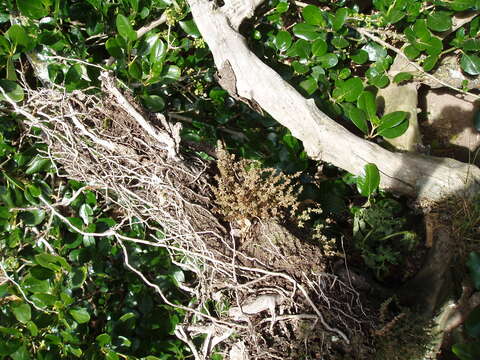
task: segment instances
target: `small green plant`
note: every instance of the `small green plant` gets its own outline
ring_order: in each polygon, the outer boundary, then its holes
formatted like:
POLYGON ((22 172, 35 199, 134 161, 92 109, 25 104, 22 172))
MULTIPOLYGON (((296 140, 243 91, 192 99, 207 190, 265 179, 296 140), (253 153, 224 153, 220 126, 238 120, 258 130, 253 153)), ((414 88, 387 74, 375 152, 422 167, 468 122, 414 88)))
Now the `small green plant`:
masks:
MULTIPOLYGON (((464 328, 467 335, 471 338, 471 342, 453 344, 452 351, 460 360, 474 360, 480 358, 480 306, 477 306, 469 315, 464 324, 464 328)), ((467 262, 467 266, 469 269, 471 278, 476 290, 480 290, 480 254, 471 251, 467 262)))
POLYGON ((378 279, 382 279, 388 275, 392 265, 399 265, 404 257, 404 254, 412 250, 417 245, 417 237, 415 233, 406 229, 406 219, 401 216, 402 206, 399 202, 393 199, 383 199, 372 203, 367 207, 352 207, 351 211, 354 216, 354 221, 353 234, 356 248, 360 251, 362 257, 365 263, 375 274, 378 279))

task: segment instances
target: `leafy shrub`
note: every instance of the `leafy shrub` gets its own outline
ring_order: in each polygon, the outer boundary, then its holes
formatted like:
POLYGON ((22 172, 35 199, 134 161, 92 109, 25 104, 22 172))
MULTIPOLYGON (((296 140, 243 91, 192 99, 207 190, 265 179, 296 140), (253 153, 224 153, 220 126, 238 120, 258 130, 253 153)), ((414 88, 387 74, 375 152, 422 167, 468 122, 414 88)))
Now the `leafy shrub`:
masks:
POLYGON ((373 203, 368 207, 353 207, 351 210, 354 216, 353 237, 354 235, 355 245, 360 252, 367 266, 374 271, 375 275, 380 279, 384 278, 389 272, 391 265, 399 265, 403 257, 407 252, 412 250, 417 243, 417 237, 415 233, 411 231, 405 230, 406 224, 406 219, 401 216, 402 210, 402 205, 394 199, 383 199, 373 203))

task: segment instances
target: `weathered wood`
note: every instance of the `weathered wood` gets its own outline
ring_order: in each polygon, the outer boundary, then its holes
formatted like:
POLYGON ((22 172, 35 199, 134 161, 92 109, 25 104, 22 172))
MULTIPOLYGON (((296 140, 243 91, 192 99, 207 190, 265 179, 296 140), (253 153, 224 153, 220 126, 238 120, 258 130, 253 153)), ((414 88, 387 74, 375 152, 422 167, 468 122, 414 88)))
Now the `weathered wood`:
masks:
MULTIPOLYGON (((204 39, 209 46, 221 78, 233 79, 237 84, 230 84, 226 90, 237 93, 232 95, 249 103, 258 105, 284 126, 288 128, 295 137, 302 141, 307 153, 312 159, 325 161, 357 175, 362 173, 364 165, 368 163, 375 163, 381 172, 381 185, 384 189, 428 200, 439 200, 446 196, 464 191, 472 192, 477 190, 480 180, 480 171, 477 167, 450 159, 429 157, 421 155, 390 152, 375 144, 360 138, 349 132, 317 108, 313 100, 306 99, 284 80, 272 69, 263 63, 248 47, 245 40, 236 29, 239 19, 234 19, 235 13, 231 4, 227 1, 225 7, 217 7, 214 2, 206 0, 188 0, 195 21, 204 39), (225 14, 224 8, 229 9, 225 14)), ((249 11, 243 10, 238 12, 243 16, 249 11)), ((248 3, 258 5, 259 1, 253 1, 248 3)))

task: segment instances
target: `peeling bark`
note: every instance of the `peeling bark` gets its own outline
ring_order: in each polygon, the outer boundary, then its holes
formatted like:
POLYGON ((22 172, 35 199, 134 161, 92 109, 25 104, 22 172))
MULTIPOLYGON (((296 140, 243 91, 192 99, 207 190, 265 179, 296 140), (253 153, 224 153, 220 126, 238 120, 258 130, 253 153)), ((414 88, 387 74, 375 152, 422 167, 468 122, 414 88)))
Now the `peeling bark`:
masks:
MULTIPOLYGON (((477 167, 450 159, 429 157, 421 155, 402 153, 392 153, 373 143, 355 136, 318 109, 313 100, 306 99, 250 51, 245 40, 236 29, 243 19, 253 12, 242 9, 236 13, 232 9, 237 1, 229 2, 223 7, 217 7, 214 3, 207 0, 188 0, 195 21, 203 37, 209 46, 218 69, 231 68, 237 86, 230 86, 230 90, 235 89, 235 95, 253 104, 257 104, 281 124, 289 129, 294 136, 303 142, 306 151, 312 159, 325 161, 357 175, 362 174, 364 165, 368 163, 375 163, 381 172, 381 185, 384 189, 411 196, 424 200, 436 201, 448 196, 466 191, 470 194, 477 190, 480 182, 480 171, 477 167)), ((261 1, 244 2, 246 8, 258 5, 261 1)))

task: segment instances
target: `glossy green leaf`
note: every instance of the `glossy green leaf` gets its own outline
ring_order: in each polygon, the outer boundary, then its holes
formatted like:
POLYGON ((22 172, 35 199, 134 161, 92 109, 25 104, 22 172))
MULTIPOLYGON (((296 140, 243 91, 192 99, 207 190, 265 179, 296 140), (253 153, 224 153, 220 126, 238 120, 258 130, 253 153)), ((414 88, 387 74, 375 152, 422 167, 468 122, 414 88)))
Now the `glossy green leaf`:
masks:
POLYGON ((178 81, 180 78, 181 74, 181 70, 178 66, 174 65, 168 65, 165 70, 164 77, 170 80, 174 81, 178 81))
POLYGON ((85 204, 82 204, 79 210, 79 215, 80 217, 86 225, 90 224, 92 222, 93 218, 93 213, 94 213, 92 208, 89 204, 83 203, 85 204))
POLYGON ((50 4, 50 2, 46 2, 38 0, 16 0, 18 8, 23 15, 30 18, 35 19, 39 19, 48 15, 50 9, 44 5, 46 4, 50 4))
POLYGON ((48 293, 50 288, 50 286, 48 280, 40 280, 33 278, 35 277, 28 276, 23 280, 22 284, 22 288, 32 293, 48 293))
MULTIPOLYGON (((23 101, 24 97, 24 92, 22 87, 15 82, 14 81, 6 80, 0 80, 0 86, 5 92, 8 97, 15 102, 18 102, 23 101)), ((0 101, 4 101, 6 100, 2 93, 0 93, 0 101)))
POLYGON ((40 172, 46 169, 50 164, 50 159, 42 157, 43 156, 37 155, 29 162, 27 169, 25 170, 25 174, 30 175, 40 172))
POLYGON ((328 47, 328 46, 325 40, 321 39, 317 39, 312 43, 311 48, 312 54, 315 56, 321 56, 327 53, 328 47))
POLYGON ((350 44, 348 40, 347 40, 342 36, 335 36, 331 39, 331 43, 335 48, 340 49, 342 49, 347 48, 350 44))
POLYGON ((442 11, 437 11, 427 16, 427 25, 431 30, 439 32, 442 32, 450 30, 452 26, 452 17, 450 13, 442 11))
POLYGON ((34 322, 32 321, 28 321, 26 324, 26 326, 32 336, 37 336, 39 332, 38 328, 34 322))
POLYGON ((399 136, 403 134, 408 128, 409 122, 407 118, 408 113, 401 111, 397 111, 384 115, 380 120, 380 125, 377 130, 377 134, 386 138, 394 138, 399 136))
POLYGON ((475 0, 453 0, 453 1, 450 5, 453 10, 458 11, 462 11, 467 10, 474 7, 475 5, 475 0))
POLYGON ((111 336, 106 333, 102 333, 104 334, 101 334, 96 337, 96 341, 100 347, 103 347, 111 343, 111 336))
POLYGON ((401 72, 397 74, 396 74, 393 80, 395 84, 396 83, 400 83, 408 81, 412 79, 413 77, 414 76, 410 73, 406 72, 401 72))
POLYGON ((346 20, 348 15, 348 9, 346 8, 341 8, 336 11, 335 16, 332 22, 332 27, 334 31, 337 31, 341 29, 345 23, 346 20))
POLYGON ((462 47, 463 50, 466 51, 480 51, 480 39, 470 39, 463 42, 462 47))
POLYGON ((370 42, 364 46, 363 45, 362 50, 366 51, 368 55, 368 59, 373 62, 380 60, 386 57, 387 55, 387 50, 382 46, 374 42, 370 42))
POLYGON ((349 57, 356 63, 359 64, 363 64, 369 60, 369 55, 367 51, 363 50, 359 50, 354 54, 349 57))
POLYGON ((40 224, 45 220, 46 214, 45 210, 41 209, 37 209, 33 210, 29 210, 21 212, 19 216, 20 218, 26 226, 34 227, 40 224))
POLYGON ((27 303, 19 303, 21 304, 16 304, 12 305, 12 311, 14 315, 18 321, 24 324, 31 320, 31 308, 29 304, 27 303))
POLYGON ((136 32, 133 29, 128 19, 128 18, 121 14, 118 14, 116 18, 116 27, 119 34, 121 36, 127 41, 135 41, 137 38, 136 32))
POLYGON ((378 169, 376 165, 372 163, 364 165, 364 170, 363 174, 356 179, 357 187, 360 194, 367 197, 371 196, 377 189, 380 183, 380 174, 378 169))
POLYGON ((75 64, 69 67, 69 69, 65 75, 65 85, 67 89, 67 91, 71 91, 75 90, 80 86, 80 82, 82 78, 82 76, 84 72, 84 68, 85 67, 80 64, 75 64))
POLYGON ((274 44, 277 49, 277 50, 282 51, 282 52, 287 50, 292 44, 292 38, 289 32, 285 31, 279 31, 275 37, 274 40, 274 44))
POLYGON ((161 97, 157 95, 144 95, 146 96, 142 96, 142 98, 145 104, 150 111, 155 112, 160 112, 164 109, 165 105, 165 102, 162 97, 161 97))
POLYGON ((123 58, 124 55, 122 47, 121 47, 116 38, 110 38, 106 41, 105 46, 107 50, 110 55, 117 59, 123 58))
POLYGON ((24 344, 13 353, 10 354, 11 359, 14 360, 30 360, 31 358, 28 350, 26 345, 24 344))
POLYGON ((309 24, 303 23, 297 23, 293 28, 292 30, 294 35, 299 38, 305 40, 312 41, 319 38, 322 35, 316 30, 318 29, 314 26, 309 24))
POLYGON ((71 267, 66 260, 62 257, 58 255, 55 255, 47 253, 43 253, 35 255, 35 262, 39 265, 52 270, 56 272, 62 269, 69 271, 71 270, 71 267))
POLYGON ((324 20, 322 12, 318 6, 310 5, 308 5, 302 9, 302 15, 303 17, 307 23, 312 25, 321 26, 325 25, 325 20, 324 20))
POLYGON ((466 263, 470 273, 471 278, 476 289, 480 291, 480 254, 476 252, 471 252, 469 255, 467 263, 466 263))
POLYGON ((349 111, 348 116, 353 123, 365 134, 368 134, 368 130, 367 119, 366 115, 364 111, 356 107, 354 107, 349 111))
POLYGON ((318 62, 319 60, 323 68, 328 69, 333 67, 337 65, 338 63, 338 58, 336 54, 332 53, 328 53, 318 57, 318 62))
POLYGON ((424 19, 418 19, 413 26, 413 30, 417 38, 418 38, 422 40, 426 40, 430 39, 432 35, 431 34, 424 19))
POLYGON ((303 74, 307 73, 310 69, 308 65, 303 64, 298 61, 294 61, 293 63, 292 61, 292 66, 295 72, 299 74, 303 74))
POLYGON ((186 33, 194 38, 199 38, 202 36, 201 35, 194 21, 192 20, 187 20, 185 21, 179 21, 179 24, 180 26, 186 33))
POLYGON ((90 320, 90 316, 86 308, 79 308, 77 309, 73 309, 69 311, 70 314, 74 319, 77 323, 81 324, 86 323, 90 320))
POLYGON ((443 45, 442 41, 438 38, 432 35, 429 39, 424 42, 423 43, 423 47, 427 54, 432 55, 439 55, 443 49, 443 45))
POLYGON ((408 45, 403 50, 405 55, 411 60, 413 60, 417 58, 421 53, 421 51, 416 48, 416 47, 412 45, 408 45))
POLYGON ((367 116, 370 121, 374 120, 377 116, 376 114, 377 110, 376 101, 375 95, 369 91, 363 91, 359 96, 357 100, 357 104, 358 108, 364 110, 367 115, 367 116))
POLYGON ((466 54, 465 52, 462 56, 460 63, 462 70, 466 72, 467 74, 475 76, 480 74, 480 57, 476 55, 472 54, 466 54))
POLYGON ((300 81, 300 86, 308 95, 312 95, 318 88, 318 86, 317 82, 312 76, 309 77, 301 82, 300 81))
POLYGON ((12 43, 20 45, 27 49, 29 49, 32 42, 24 28, 20 25, 14 24, 8 30, 5 34, 5 37, 9 39, 12 43))
POLYGON ((129 64, 128 69, 129 74, 133 79, 137 80, 141 80, 142 78, 142 67, 139 61, 135 60, 129 64))
POLYGON ((437 63, 439 59, 439 56, 437 55, 431 55, 427 57, 426 57, 422 65, 425 71, 430 71, 434 68, 437 63))

